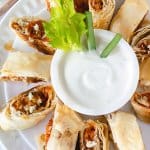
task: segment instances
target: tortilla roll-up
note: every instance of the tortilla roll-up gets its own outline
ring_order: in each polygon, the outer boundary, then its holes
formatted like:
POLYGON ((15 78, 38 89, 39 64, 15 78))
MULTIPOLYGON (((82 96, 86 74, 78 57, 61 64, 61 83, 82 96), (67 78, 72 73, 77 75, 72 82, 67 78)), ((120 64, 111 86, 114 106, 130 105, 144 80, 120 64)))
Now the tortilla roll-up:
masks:
POLYGON ((140 62, 140 74, 139 83, 139 87, 144 88, 148 87, 147 88, 150 86, 150 68, 149 70, 150 64, 150 57, 147 58, 145 58, 142 62, 141 64, 140 62))
POLYGON ((137 56, 140 62, 142 62, 145 58, 150 57, 150 25, 148 25, 146 26, 141 28, 137 30, 134 34, 132 38, 131 45, 136 53, 137 56))
POLYGON ((4 130, 23 130, 34 126, 46 117, 49 113, 53 111, 55 107, 55 100, 56 96, 54 91, 52 87, 48 85, 41 85, 36 87, 35 87, 26 91, 11 99, 1 111, 0 114, 0 128, 4 130))
POLYGON ((150 92, 144 92, 140 93, 135 93, 132 98, 131 101, 132 106, 135 111, 137 115, 142 121, 150 123, 150 92))
POLYGON ((115 0, 89 0, 89 10, 92 14, 93 18, 93 24, 94 28, 107 29, 108 29, 113 15, 115 8, 115 0))
POLYGON ((0 71, 1 72, 0 76, 0 80, 3 81, 23 81, 28 83, 32 83, 42 81, 50 81, 50 67, 52 56, 40 54, 41 53, 31 52, 16 51, 14 52, 9 53, 7 58, 3 65, 1 70, 0 71))
POLYGON ((85 123, 84 131, 83 129, 80 133, 80 149, 83 150, 109 150, 109 141, 108 128, 107 124, 99 122, 99 121, 87 120, 85 123))
POLYGON ((141 23, 138 27, 139 28, 146 27, 144 26, 150 25, 150 11, 148 11, 148 12, 141 23))
POLYGON ((120 33, 126 41, 130 42, 131 38, 132 37, 134 32, 137 28, 143 19, 144 17, 147 13, 149 9, 149 7, 146 1, 147 0, 125 0, 125 1, 113 19, 110 26, 110 30, 113 32, 120 33))
POLYGON ((22 17, 18 18, 13 18, 10 22, 10 26, 13 31, 24 41, 28 43, 27 44, 34 48, 40 52, 49 55, 53 55, 55 51, 55 50, 50 44, 50 40, 47 38, 45 33, 43 24, 45 21, 39 18, 33 17, 22 17))
POLYGON ((112 113, 107 116, 107 118, 109 125, 110 126, 113 137, 114 142, 116 145, 117 149, 122 150, 145 150, 145 149, 142 138, 140 130, 136 120, 136 117, 132 114, 125 112, 117 111, 119 112, 112 113))
POLYGON ((56 108, 54 114, 53 122, 49 124, 53 126, 51 127, 49 127, 48 134, 46 134, 48 138, 46 138, 46 144, 45 149, 48 150, 75 150, 77 140, 79 131, 83 128, 83 124, 84 125, 82 121, 76 113, 72 110, 63 104, 61 104, 58 102, 56 106, 56 108))

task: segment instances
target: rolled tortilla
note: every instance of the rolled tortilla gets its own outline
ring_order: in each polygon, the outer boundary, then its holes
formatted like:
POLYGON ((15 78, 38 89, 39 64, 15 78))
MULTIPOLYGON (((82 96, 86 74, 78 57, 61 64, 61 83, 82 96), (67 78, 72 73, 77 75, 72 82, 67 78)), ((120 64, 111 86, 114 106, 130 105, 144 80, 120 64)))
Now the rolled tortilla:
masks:
POLYGON ((79 116, 72 110, 63 104, 57 103, 57 104, 54 115, 53 122, 52 124, 50 122, 50 126, 52 125, 52 128, 48 128, 50 129, 49 135, 47 134, 49 137, 46 144, 46 150, 75 150, 77 140, 79 131, 80 130, 82 129, 84 124, 83 123, 79 116))
POLYGON ((99 122, 99 121, 87 120, 85 123, 84 131, 83 129, 80 133, 80 149, 83 150, 109 150, 109 141, 108 132, 108 128, 107 124, 99 122))
POLYGON ((131 43, 132 46, 135 51, 138 58, 141 63, 145 58, 146 58, 150 56, 150 25, 148 25, 146 26, 141 28, 134 33, 131 43))
POLYGON ((93 24, 94 28, 108 29, 110 23, 115 9, 115 0, 89 0, 89 11, 91 11, 93 18, 93 24))
POLYGON ((132 106, 134 109, 138 117, 143 121, 150 123, 150 92, 144 92, 140 93, 135 93, 132 98, 131 101, 132 106))
POLYGON ((148 5, 146 1, 147 0, 125 0, 124 4, 121 7, 113 19, 111 23, 110 30, 114 32, 122 34, 123 38, 129 42, 130 42, 132 36, 134 32, 137 28, 140 23, 143 19, 144 17, 147 13, 149 9, 148 5))
POLYGON ((136 121, 136 117, 132 114, 125 112, 118 111, 118 112, 113 113, 108 115, 108 118, 107 118, 109 125, 110 126, 113 137, 114 142, 119 150, 145 150, 145 149, 142 138, 139 127, 136 121))
POLYGON ((140 75, 139 82, 140 80, 139 85, 141 87, 149 87, 150 85, 150 68, 149 70, 150 64, 150 57, 146 58, 140 63, 140 75))
POLYGON ((37 82, 42 81, 50 81, 50 67, 52 56, 48 55, 44 55, 36 52, 30 52, 16 51, 8 54, 8 56, 1 70, 0 71, 1 72, 0 76, 0 80, 3 81, 23 81, 29 83, 37 82))
POLYGON ((46 117, 48 113, 52 112, 55 107, 55 100, 56 96, 54 91, 52 87, 48 85, 40 85, 22 93, 15 97, 11 99, 0 113, 0 128, 4 130, 21 130, 29 128, 35 125, 46 117))
POLYGON ((150 25, 150 11, 148 11, 148 12, 141 23, 140 24, 138 28, 139 28, 146 27, 144 26, 150 25))
POLYGON ((40 18, 36 17, 21 17, 17 18, 18 17, 14 18, 10 21, 10 27, 16 34, 19 37, 24 41, 30 46, 34 48, 38 51, 45 54, 49 55, 53 55, 55 51, 55 50, 50 44, 50 40, 47 38, 45 33, 43 24, 45 21, 40 18))

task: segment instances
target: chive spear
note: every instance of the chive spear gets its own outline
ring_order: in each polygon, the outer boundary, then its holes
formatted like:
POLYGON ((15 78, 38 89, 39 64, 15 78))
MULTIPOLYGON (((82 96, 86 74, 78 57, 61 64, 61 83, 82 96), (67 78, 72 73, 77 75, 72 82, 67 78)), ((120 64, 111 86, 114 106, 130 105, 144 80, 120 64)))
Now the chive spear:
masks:
POLYGON ((100 55, 101 58, 106 58, 117 45, 121 39, 122 37, 118 32, 115 36, 105 48, 100 55))
POLYGON ((92 16, 91 12, 87 11, 85 13, 86 17, 86 21, 88 32, 87 33, 88 47, 89 50, 96 50, 96 45, 94 33, 93 24, 92 16))

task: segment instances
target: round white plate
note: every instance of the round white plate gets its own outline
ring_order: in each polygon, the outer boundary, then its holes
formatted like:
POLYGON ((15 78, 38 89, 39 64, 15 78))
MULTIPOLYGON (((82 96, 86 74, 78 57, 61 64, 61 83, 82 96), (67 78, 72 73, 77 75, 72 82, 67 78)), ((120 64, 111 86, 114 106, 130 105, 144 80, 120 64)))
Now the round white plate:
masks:
MULTIPOLYGON (((8 52, 4 50, 4 46, 7 42, 15 40, 14 47, 19 50, 34 50, 23 42, 16 38, 15 34, 10 30, 9 25, 9 20, 14 17, 25 16, 37 15, 41 16, 45 18, 49 18, 48 13, 46 10, 45 5, 45 1, 43 0, 19 0, 10 10, 4 17, 0 24, 0 54, 0 65, 1 67, 3 63, 7 56, 8 52)), ((23 131, 5 132, 0 131, 0 150, 37 150, 37 139, 40 133, 41 133, 45 130, 45 126, 48 121, 50 117, 50 114, 47 118, 36 126, 32 128, 23 131)), ((36 84, 27 85, 27 84, 16 82, 8 82, 2 83, 1 81, 0 86, 0 105, 4 104, 6 102, 13 96, 36 85, 36 84)), ((140 125, 143 137, 143 140, 146 146, 146 150, 150 150, 149 137, 150 129, 150 125, 144 123, 138 120, 139 125, 140 125)), ((127 111, 132 111, 131 106, 131 105, 127 104, 123 109, 127 111)), ((120 3, 120 0, 117 1, 120 3)))

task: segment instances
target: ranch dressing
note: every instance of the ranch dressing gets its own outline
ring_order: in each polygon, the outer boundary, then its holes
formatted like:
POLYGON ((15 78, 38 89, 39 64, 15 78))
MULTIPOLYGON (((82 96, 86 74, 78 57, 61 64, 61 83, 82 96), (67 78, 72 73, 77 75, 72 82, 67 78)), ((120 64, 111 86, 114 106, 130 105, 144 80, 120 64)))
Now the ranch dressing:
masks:
POLYGON ((99 32, 95 32, 96 36, 97 50, 86 51, 65 53, 61 51, 58 51, 60 57, 59 64, 53 67, 58 67, 59 71, 59 83, 56 84, 61 84, 62 89, 57 88, 55 81, 53 83, 53 74, 52 77, 52 82, 57 93, 64 102, 74 109, 82 113, 91 114, 95 113, 96 115, 100 113, 96 111, 103 108, 103 114, 113 110, 117 108, 117 107, 122 105, 129 100, 133 93, 136 88, 138 80, 138 65, 137 60, 131 48, 127 45, 123 39, 122 39, 114 50, 111 53, 107 58, 101 58, 100 54, 105 47, 112 38, 106 38, 109 36, 101 32, 105 35, 99 35, 99 32), (70 102, 66 102, 65 99, 70 99, 70 102), (62 91, 64 92, 62 95, 62 91))

